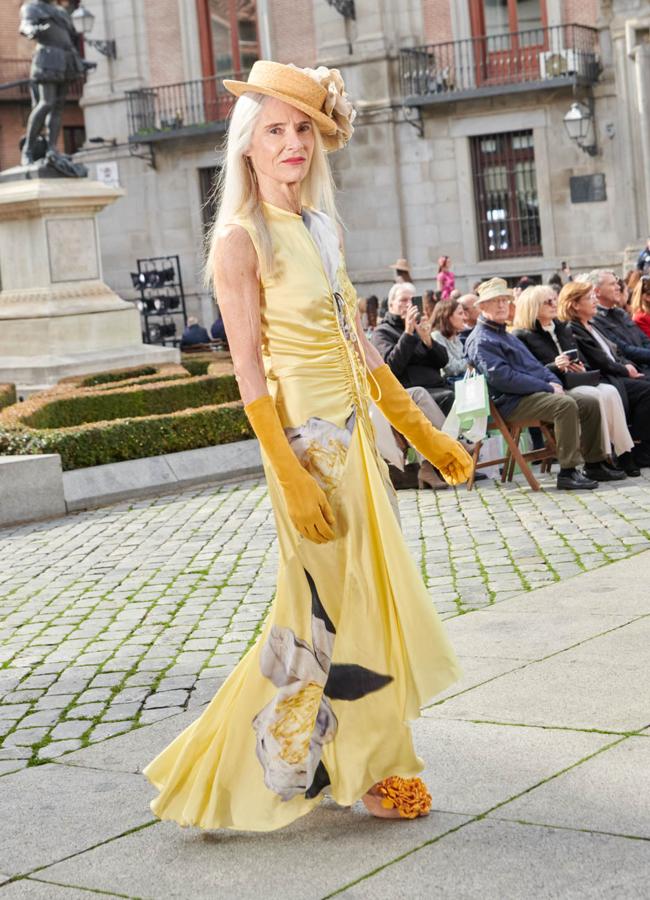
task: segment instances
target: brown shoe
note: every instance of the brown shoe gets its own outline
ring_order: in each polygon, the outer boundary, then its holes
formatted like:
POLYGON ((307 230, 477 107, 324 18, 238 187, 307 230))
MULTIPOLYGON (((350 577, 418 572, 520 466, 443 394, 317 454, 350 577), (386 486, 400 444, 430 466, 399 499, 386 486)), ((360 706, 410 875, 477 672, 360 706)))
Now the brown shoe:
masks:
POLYGON ((418 487, 421 489, 428 487, 433 490, 441 490, 446 489, 450 486, 442 478, 438 472, 428 460, 423 460, 420 466, 418 474, 418 487))

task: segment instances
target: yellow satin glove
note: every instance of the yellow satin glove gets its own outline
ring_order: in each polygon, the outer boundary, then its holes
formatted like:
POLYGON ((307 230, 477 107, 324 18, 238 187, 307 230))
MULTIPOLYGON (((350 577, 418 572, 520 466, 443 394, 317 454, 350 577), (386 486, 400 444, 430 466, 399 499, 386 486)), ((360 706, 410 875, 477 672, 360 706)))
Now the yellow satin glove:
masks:
POLYGON ((371 380, 373 400, 394 428, 406 437, 413 447, 434 465, 448 483, 453 485, 466 482, 472 473, 473 462, 471 457, 460 443, 434 427, 417 406, 386 364, 372 371, 371 380), (376 400, 373 378, 381 392, 381 396, 376 400))
POLYGON ((325 543, 336 538, 332 527, 335 523, 334 515, 325 493, 302 465, 292 450, 282 426, 273 401, 268 394, 253 401, 244 408, 252 427, 272 466, 283 492, 289 517, 299 533, 315 543, 325 543))

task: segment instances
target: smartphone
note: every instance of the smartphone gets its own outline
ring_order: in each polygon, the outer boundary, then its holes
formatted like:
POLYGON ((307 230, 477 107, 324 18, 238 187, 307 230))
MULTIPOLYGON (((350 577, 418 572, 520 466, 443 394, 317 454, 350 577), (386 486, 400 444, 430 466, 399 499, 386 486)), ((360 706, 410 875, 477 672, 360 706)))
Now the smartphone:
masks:
POLYGON ((564 351, 563 350, 564 355, 573 363, 578 362, 579 353, 578 349, 569 349, 564 351))
POLYGON ((416 295, 411 298, 411 303, 417 307, 421 314, 423 310, 423 299, 421 295, 416 295))

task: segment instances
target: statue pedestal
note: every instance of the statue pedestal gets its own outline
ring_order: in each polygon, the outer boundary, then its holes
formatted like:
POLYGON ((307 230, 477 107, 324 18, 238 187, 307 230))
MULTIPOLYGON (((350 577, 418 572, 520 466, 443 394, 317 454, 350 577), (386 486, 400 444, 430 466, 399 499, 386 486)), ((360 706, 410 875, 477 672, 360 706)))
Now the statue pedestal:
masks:
POLYGON ((0 382, 14 382, 23 393, 54 384, 63 377, 137 365, 176 362, 180 358, 178 349, 142 344, 139 312, 134 305, 120 298, 102 281, 101 264, 96 214, 123 195, 124 191, 85 179, 59 178, 4 182, 0 184, 0 382))

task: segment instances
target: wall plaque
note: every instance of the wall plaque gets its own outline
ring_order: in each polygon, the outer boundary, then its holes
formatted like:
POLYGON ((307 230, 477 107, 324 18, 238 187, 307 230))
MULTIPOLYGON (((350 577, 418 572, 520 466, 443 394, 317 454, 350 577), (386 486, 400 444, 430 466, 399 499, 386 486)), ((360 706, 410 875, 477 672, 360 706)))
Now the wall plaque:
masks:
POLYGON ((591 175, 570 177, 570 191, 572 203, 601 202, 607 200, 605 174, 595 174, 591 175))
POLYGON ((46 233, 49 256, 51 283, 84 280, 91 280, 99 278, 99 266, 94 217, 86 218, 62 218, 45 221, 46 233))

